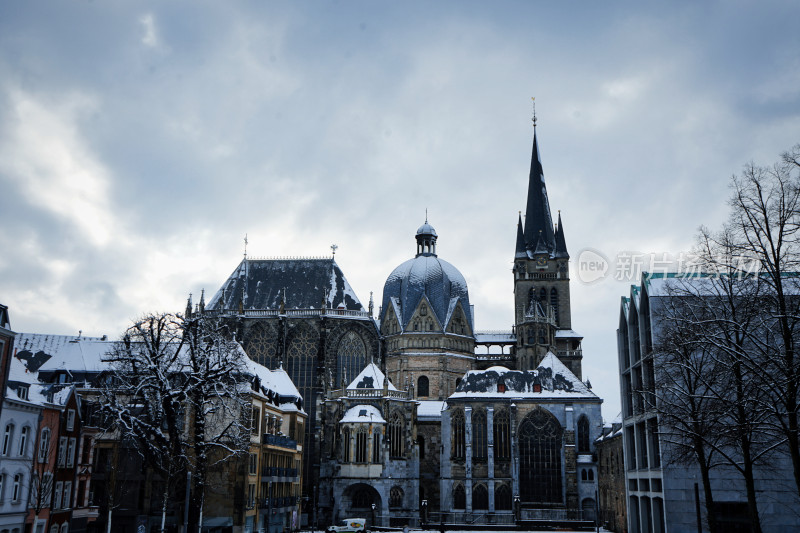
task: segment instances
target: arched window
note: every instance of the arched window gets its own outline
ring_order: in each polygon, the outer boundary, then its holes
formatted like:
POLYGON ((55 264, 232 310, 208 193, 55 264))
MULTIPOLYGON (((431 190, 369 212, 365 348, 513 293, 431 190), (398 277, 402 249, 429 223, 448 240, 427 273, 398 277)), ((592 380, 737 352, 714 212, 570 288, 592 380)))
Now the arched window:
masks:
POLYGON ((539 300, 541 303, 543 309, 545 308, 547 300, 547 293, 546 288, 542 287, 539 294, 539 300))
POLYGON ((360 488, 354 493, 352 500, 352 508, 366 509, 370 508, 373 502, 373 498, 371 493, 368 489, 364 488, 360 488))
POLYGON ((459 484, 455 488, 453 494, 453 508, 460 510, 466 509, 466 494, 463 485, 459 484))
POLYGON ((356 434, 356 445, 355 462, 360 463, 367 463, 367 450, 368 434, 366 426, 361 426, 358 430, 356 434))
POLYGON ((18 455, 25 456, 28 437, 30 429, 27 425, 21 429, 20 437, 18 455))
POLYGON ((486 486, 482 484, 478 484, 473 488, 472 499, 472 506, 473 510, 488 510, 488 492, 486 486))
POLYGON ((345 427, 342 431, 342 459, 344 463, 350 462, 350 450, 351 446, 350 439, 350 427, 345 427))
POLYGON ((594 475, 593 470, 590 469, 588 472, 588 479, 589 481, 593 481, 594 479, 594 475))
POLYGON ((22 474, 15 474, 13 479, 12 496, 12 501, 19 501, 21 496, 22 474))
POLYGON ((391 488, 390 492, 389 505, 390 508, 399 508, 403 506, 403 501, 404 495, 403 491, 400 487, 396 486, 391 488))
POLYGON ((550 304, 554 310, 556 323, 558 326, 559 322, 559 314, 558 297, 557 288, 552 288, 550 292, 550 304))
POLYGON ((0 452, 2 456, 6 456, 9 454, 13 432, 13 428, 14 428, 13 424, 8 424, 5 428, 3 439, 2 448, 0 452))
POLYGON ((587 481, 587 473, 586 469, 581 469, 581 480, 583 481, 587 481))
POLYGON ((429 396, 429 379, 425 376, 420 376, 418 380, 417 389, 417 397, 425 397, 429 396))
POLYGON ((423 436, 418 434, 417 441, 419 453, 419 459, 422 460, 425 458, 425 440, 423 436))
POLYGON ((404 454, 404 426, 402 417, 400 413, 395 412, 390 419, 389 428, 390 450, 390 457, 395 458, 402 458, 404 454))
POLYGON ((465 459, 465 423, 463 411, 458 410, 453 413, 451 424, 452 446, 451 453, 451 457, 457 460, 461 460, 465 459))
POLYGON ((348 383, 357 377, 366 364, 366 348, 364 343, 358 334, 353 331, 349 331, 342 337, 337 350, 337 376, 336 381, 337 385, 342 382, 348 383))
POLYGON ((508 411, 504 409, 498 412, 495 416, 493 420, 495 455, 498 460, 503 461, 510 460, 510 420, 508 411))
POLYGON ((506 483, 501 485, 497 486, 495 490, 495 510, 512 510, 512 500, 511 491, 506 483))
POLYGON ((484 462, 487 458, 487 431, 486 414, 482 409, 475 409, 472 414, 472 434, 473 440, 472 445, 473 459, 478 462, 484 462))
POLYGON ((590 453, 589 424, 588 418, 585 415, 581 415, 578 420, 578 433, 577 437, 578 453, 590 453))
POLYGON ((380 451, 381 443, 381 434, 379 429, 375 429, 373 434, 372 463, 381 463, 381 449, 380 451))
POLYGON ((520 461, 520 496, 522 501, 540 503, 563 503, 561 466, 562 428, 554 416, 544 409, 538 408, 527 415, 520 425, 518 434, 520 461))

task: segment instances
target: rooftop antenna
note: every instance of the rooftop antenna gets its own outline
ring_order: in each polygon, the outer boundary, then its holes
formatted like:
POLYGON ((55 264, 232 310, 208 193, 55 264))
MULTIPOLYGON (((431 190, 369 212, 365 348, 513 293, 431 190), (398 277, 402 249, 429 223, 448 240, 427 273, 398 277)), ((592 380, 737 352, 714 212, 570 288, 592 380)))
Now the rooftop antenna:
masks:
POLYGON ((244 257, 246 260, 247 256, 247 246, 248 242, 247 233, 244 238, 244 257))
POLYGON ((338 249, 338 245, 334 244, 333 243, 330 247, 332 251, 332 255, 335 256, 336 250, 338 249))
POLYGON ((533 126, 535 130, 537 123, 537 119, 535 111, 535 97, 531 97, 533 109, 532 120, 533 126))

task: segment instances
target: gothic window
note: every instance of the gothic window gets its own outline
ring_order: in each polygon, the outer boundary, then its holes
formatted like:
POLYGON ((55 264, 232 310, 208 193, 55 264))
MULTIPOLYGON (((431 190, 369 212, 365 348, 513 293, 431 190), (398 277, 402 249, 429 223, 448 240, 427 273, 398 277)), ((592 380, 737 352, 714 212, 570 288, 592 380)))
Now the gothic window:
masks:
POLYGON ((460 510, 466 509, 466 495, 465 490, 463 485, 459 484, 455 487, 453 494, 453 508, 460 510))
POLYGON ((482 462, 486 460, 487 456, 487 430, 486 415, 483 410, 474 410, 472 414, 472 434, 473 440, 472 444, 473 452, 473 458, 475 461, 482 462))
POLYGON ((425 458, 425 441, 424 436, 420 435, 417 437, 417 441, 419 453, 419 459, 422 460, 425 458))
POLYGON ((402 489, 398 486, 394 486, 390 491, 389 506, 391 508, 398 508, 402 507, 404 494, 402 489))
POLYGON ((589 424, 588 418, 583 414, 578 421, 577 441, 578 447, 578 453, 590 453, 589 424))
POLYGON ((343 462, 350 462, 350 427, 345 427, 342 431, 342 438, 343 458, 343 462))
POLYGON ((581 469, 581 480, 583 481, 587 481, 587 477, 588 478, 586 469, 581 469))
POLYGON ((495 415, 493 422, 495 452, 497 460, 510 460, 510 422, 508 410, 502 410, 495 415))
POLYGON ((511 491, 506 483, 498 486, 495 490, 495 510, 512 510, 512 502, 511 491))
POLYGON ((425 376, 420 376, 418 380, 417 387, 417 397, 424 397, 429 396, 429 379, 425 376))
POLYGON ((543 409, 539 408, 530 413, 522 422, 519 427, 518 437, 520 460, 520 492, 521 500, 525 502, 548 503, 563 503, 562 490, 561 458, 562 436, 562 428, 553 415, 543 409))
POLYGON ((452 446, 451 455, 453 459, 462 460, 465 458, 465 424, 463 411, 458 410, 454 412, 451 422, 452 446))
POLYGON ((545 344, 545 331, 543 328, 539 328, 538 330, 539 344, 545 344))
POLYGON ((277 368, 277 344, 278 332, 271 324, 264 322, 260 322, 252 327, 246 336, 244 347, 247 354, 256 361, 270 368, 277 368))
POLYGON ((389 424, 389 433, 390 457, 395 458, 402 458, 404 454, 404 426, 401 413, 394 413, 391 417, 389 424))
POLYGON ((554 311, 555 315, 555 319, 557 324, 559 323, 559 314, 558 297, 557 288, 552 288, 550 294, 550 303, 554 311))
POLYGON ((472 499, 472 506, 473 510, 488 510, 488 492, 486 486, 481 483, 473 488, 472 499))
POLYGON ((368 435, 366 426, 361 426, 358 430, 356 434, 356 441, 355 462, 360 463, 367 463, 367 449, 368 435))
POLYGON ((539 301, 541 302, 543 309, 546 304, 547 300, 547 290, 543 287, 542 287, 539 294, 539 301))
POLYGON ((373 436, 372 461, 374 463, 381 463, 380 452, 381 440, 381 436, 380 431, 376 430, 373 436))
POLYGON ((342 338, 339 344, 337 352, 337 373, 336 384, 343 382, 348 383, 354 379, 364 367, 366 363, 366 348, 363 341, 358 334, 353 331, 348 331, 342 338))
POLYGON ((589 470, 588 473, 588 479, 589 481, 593 481, 594 479, 594 475, 593 470, 589 470))
POLYGON ((372 495, 368 489, 364 488, 360 488, 354 493, 352 500, 352 508, 366 509, 370 508, 373 501, 372 495))

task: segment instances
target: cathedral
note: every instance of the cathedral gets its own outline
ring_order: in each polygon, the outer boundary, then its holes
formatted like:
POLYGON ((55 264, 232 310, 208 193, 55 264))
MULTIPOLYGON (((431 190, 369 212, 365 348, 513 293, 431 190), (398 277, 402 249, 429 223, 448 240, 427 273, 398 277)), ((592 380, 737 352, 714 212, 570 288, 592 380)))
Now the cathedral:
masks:
POLYGON ((371 294, 366 310, 333 259, 244 259, 204 308, 230 322, 248 355, 269 368, 284 367, 301 393, 309 420, 303 445, 303 524, 321 526, 346 517, 365 517, 372 525, 389 526, 435 522, 481 524, 536 520, 594 520, 597 470, 594 442, 602 431, 601 401, 582 380, 582 337, 571 328, 569 258, 561 215, 553 224, 535 129, 524 221, 519 216, 514 254, 514 328, 504 333, 476 331, 466 280, 458 268, 436 255, 437 232, 427 220, 415 231, 415 255, 389 273, 376 315, 371 294))

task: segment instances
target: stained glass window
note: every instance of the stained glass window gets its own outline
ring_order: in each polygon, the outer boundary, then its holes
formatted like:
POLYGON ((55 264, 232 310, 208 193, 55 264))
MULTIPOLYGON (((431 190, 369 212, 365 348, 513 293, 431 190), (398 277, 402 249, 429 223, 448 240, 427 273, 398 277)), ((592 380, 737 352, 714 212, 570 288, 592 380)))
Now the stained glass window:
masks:
POLYGON ((459 459, 463 460, 465 457, 465 424, 463 411, 458 410, 453 413, 451 424, 452 445, 451 454, 452 459, 459 459))
POLYGON ((494 435, 494 446, 497 459, 503 461, 510 460, 510 420, 508 411, 504 409, 498 412, 494 417, 493 423, 494 435))
POLYGON ((547 503, 563 503, 561 466, 562 428, 553 415, 543 409, 534 409, 520 424, 518 433, 520 464, 520 492, 521 500, 526 502, 547 503))
POLYGON ((472 435, 473 439, 472 443, 473 459, 479 462, 485 461, 487 457, 487 424, 485 411, 475 409, 472 414, 472 435))

